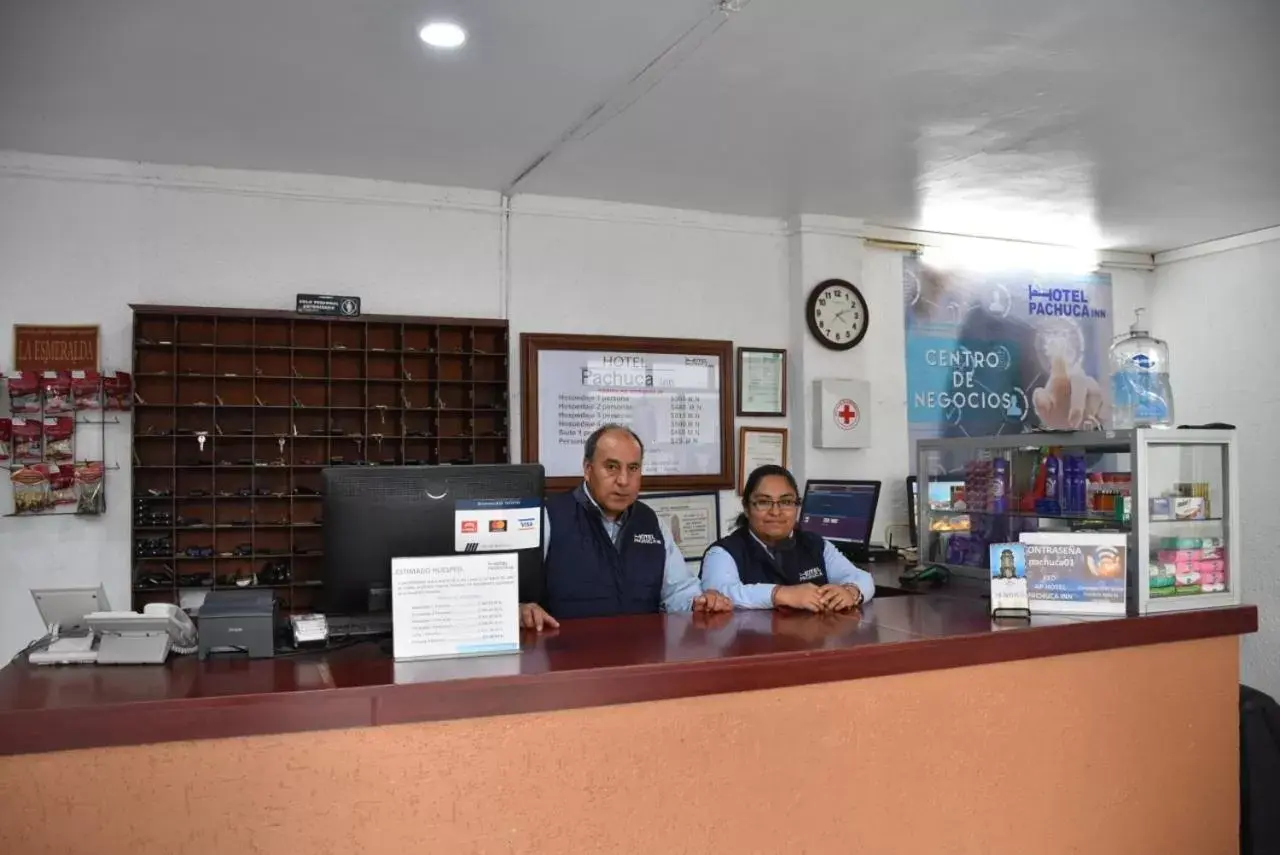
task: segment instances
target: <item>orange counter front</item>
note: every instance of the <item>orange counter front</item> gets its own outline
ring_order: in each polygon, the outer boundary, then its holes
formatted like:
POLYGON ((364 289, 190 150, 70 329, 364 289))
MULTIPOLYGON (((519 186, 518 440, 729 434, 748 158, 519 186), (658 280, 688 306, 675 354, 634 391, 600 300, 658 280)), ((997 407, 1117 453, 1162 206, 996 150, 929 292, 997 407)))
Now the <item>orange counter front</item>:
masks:
POLYGON ((680 615, 570 622, 555 636, 528 640, 521 656, 395 666, 376 649, 250 663, 183 660, 148 669, 44 670, 12 665, 0 673, 0 758, 0 851, 9 855, 78 852, 111 855, 246 853, 733 853, 946 853, 1232 855, 1238 851, 1237 634, 1256 629, 1257 611, 1248 607, 1142 618, 1037 620, 1027 629, 993 629, 976 603, 941 596, 875 601, 863 615, 833 620, 795 615, 739 614, 711 623, 680 615), (116 725, 94 726, 95 709, 116 725))

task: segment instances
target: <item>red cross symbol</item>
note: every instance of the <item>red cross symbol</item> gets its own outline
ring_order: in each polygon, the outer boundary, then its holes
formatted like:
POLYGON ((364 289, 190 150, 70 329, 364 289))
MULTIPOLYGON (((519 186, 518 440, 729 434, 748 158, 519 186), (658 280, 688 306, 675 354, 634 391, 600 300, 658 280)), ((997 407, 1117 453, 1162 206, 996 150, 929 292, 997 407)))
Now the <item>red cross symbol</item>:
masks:
POLYGON ((843 430, 850 430, 857 426, 860 419, 856 404, 850 399, 842 399, 835 406, 834 414, 837 426, 843 430))

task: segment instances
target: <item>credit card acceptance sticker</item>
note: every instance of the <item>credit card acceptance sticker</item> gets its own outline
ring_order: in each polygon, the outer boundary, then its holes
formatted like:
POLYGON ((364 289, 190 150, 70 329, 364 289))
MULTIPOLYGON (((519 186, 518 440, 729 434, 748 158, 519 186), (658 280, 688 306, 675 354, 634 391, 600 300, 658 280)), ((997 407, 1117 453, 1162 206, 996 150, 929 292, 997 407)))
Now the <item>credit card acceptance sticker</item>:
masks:
POLYGON ((542 514, 541 503, 536 499, 481 499, 477 500, 459 500, 455 507, 455 551, 460 552, 508 551, 540 547, 542 514))

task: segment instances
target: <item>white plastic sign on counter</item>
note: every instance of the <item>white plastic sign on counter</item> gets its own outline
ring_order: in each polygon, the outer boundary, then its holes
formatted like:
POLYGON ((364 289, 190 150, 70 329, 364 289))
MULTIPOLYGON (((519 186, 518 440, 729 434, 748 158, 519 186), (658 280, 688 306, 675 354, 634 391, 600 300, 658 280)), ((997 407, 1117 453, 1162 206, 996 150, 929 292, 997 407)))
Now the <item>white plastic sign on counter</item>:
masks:
POLYGON ((519 652, 518 559, 515 553, 473 553, 453 556, 396 558, 392 560, 392 610, 393 650, 395 659, 403 660, 519 652))

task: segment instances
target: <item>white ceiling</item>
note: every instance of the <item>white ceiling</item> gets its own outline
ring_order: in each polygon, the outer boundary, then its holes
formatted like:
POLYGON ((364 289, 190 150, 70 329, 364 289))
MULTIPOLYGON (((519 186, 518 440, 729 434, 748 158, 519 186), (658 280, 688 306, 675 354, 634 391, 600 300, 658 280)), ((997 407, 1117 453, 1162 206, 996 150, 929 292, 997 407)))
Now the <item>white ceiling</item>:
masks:
POLYGON ((877 224, 1157 251, 1280 223, 1280 0, 752 0, 727 18, 700 0, 0 0, 0 148, 47 153, 347 175, 503 190, 542 154, 555 149, 516 190, 771 216, 804 212, 862 217, 877 224), (456 55, 433 53, 416 41, 416 27, 428 17, 453 17, 469 28, 470 42, 456 55), (561 146, 556 143, 601 103, 605 108, 561 146))

